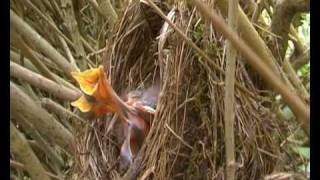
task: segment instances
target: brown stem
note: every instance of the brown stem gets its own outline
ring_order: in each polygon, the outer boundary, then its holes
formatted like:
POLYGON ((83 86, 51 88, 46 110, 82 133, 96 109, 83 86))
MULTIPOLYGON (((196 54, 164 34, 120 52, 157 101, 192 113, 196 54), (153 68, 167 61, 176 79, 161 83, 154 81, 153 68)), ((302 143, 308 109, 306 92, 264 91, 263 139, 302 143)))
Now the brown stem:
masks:
POLYGON ((50 58, 70 77, 72 77, 71 76, 70 72, 78 70, 71 64, 49 43, 43 38, 31 27, 27 24, 18 16, 11 10, 10 11, 10 27, 14 27, 16 31, 20 33, 24 39, 38 48, 45 54, 50 58))
POLYGON ((112 27, 115 23, 118 18, 118 16, 111 3, 110 0, 107 0, 101 1, 100 6, 96 0, 89 0, 88 2, 92 5, 95 10, 105 19, 109 21, 110 25, 108 26, 112 27))
POLYGON ((74 57, 79 60, 79 67, 82 69, 87 69, 87 64, 85 58, 85 53, 83 45, 80 38, 81 36, 79 30, 78 23, 75 16, 73 3, 72 0, 63 0, 65 1, 61 1, 61 6, 64 7, 61 12, 63 13, 64 17, 66 23, 75 46, 75 50, 74 57))
MULTIPOLYGON (((225 74, 224 70, 217 65, 213 59, 212 59, 202 50, 194 43, 192 41, 188 36, 184 33, 162 12, 160 8, 156 6, 156 4, 149 0, 146 0, 149 4, 151 7, 155 9, 156 13, 160 15, 183 39, 186 43, 192 47, 202 58, 216 70, 223 75, 225 75, 225 74)), ((241 91, 252 98, 254 99, 258 98, 255 95, 239 83, 237 82, 235 82, 235 86, 241 91)), ((202 61, 200 58, 199 59, 199 61, 202 61)))
POLYGON ((68 120, 70 118, 72 118, 77 123, 83 122, 82 123, 86 122, 85 120, 72 112, 68 110, 59 104, 48 98, 42 98, 41 101, 41 105, 47 109, 51 112, 52 112, 58 115, 61 119, 68 120))
MULTIPOLYGON (((235 173, 236 169, 235 165, 234 132, 234 125, 235 111, 234 107, 235 101, 234 87, 235 81, 235 67, 236 63, 237 51, 232 45, 230 40, 227 40, 226 45, 226 58, 227 64, 226 63, 225 89, 224 108, 225 134, 225 141, 226 169, 226 180, 235 180, 235 173)), ((228 23, 230 27, 237 33, 238 25, 237 11, 238 9, 238 0, 229 0, 228 7, 228 23)))
POLYGON ((25 137, 19 131, 10 120, 10 150, 19 157, 19 158, 24 164, 25 169, 27 170, 32 179, 37 180, 50 180, 49 176, 44 172, 46 172, 44 168, 41 164, 41 163, 35 154, 32 150, 25 137))
POLYGON ((297 70, 309 62, 310 62, 310 49, 308 49, 308 50, 299 56, 294 59, 291 59, 290 62, 295 70, 297 70))
MULTIPOLYGON (((26 166, 25 165, 21 163, 10 159, 10 166, 13 167, 21 169, 26 170, 26 166)), ((45 171, 44 173, 51 177, 51 178, 59 180, 61 180, 63 179, 49 172, 45 171)))
POLYGON ((297 75, 295 71, 289 62, 288 58, 287 60, 286 58, 283 63, 283 68, 289 79, 295 87, 297 91, 296 91, 298 95, 303 101, 308 102, 310 96, 306 89, 297 75))
POLYGON ((219 30, 225 37, 229 39, 237 50, 242 53, 246 60, 262 77, 265 81, 279 93, 281 94, 284 100, 289 106, 295 114, 297 118, 300 122, 305 132, 309 137, 310 127, 310 112, 309 108, 298 96, 294 94, 288 89, 271 69, 264 62, 272 62, 272 59, 268 56, 267 60, 263 60, 235 33, 228 27, 224 21, 216 12, 211 10, 203 3, 198 0, 192 0, 193 3, 205 18, 209 19, 217 30, 219 30))
POLYGON ((45 77, 50 79, 56 82, 58 82, 54 76, 53 75, 53 74, 47 67, 32 51, 30 47, 26 44, 22 38, 18 35, 16 38, 15 43, 16 47, 20 48, 23 53, 28 57, 29 57, 33 65, 37 67, 37 68, 45 77))
POLYGON ((52 116, 46 111, 37 103, 34 101, 25 93, 19 88, 14 83, 10 82, 10 113, 14 118, 19 119, 25 118, 27 120, 38 130, 41 135, 51 143, 59 145, 60 147, 64 149, 71 154, 73 151, 71 145, 73 141, 73 135, 62 125, 52 116))
POLYGON ((77 99, 81 95, 80 92, 75 91, 68 88, 64 86, 58 84, 44 77, 25 68, 13 62, 10 62, 10 75, 16 78, 18 78, 26 81, 32 85, 44 90, 63 100, 72 101, 77 99))
POLYGON ((273 50, 273 54, 279 57, 278 58, 278 59, 283 60, 287 49, 290 29, 290 25, 293 18, 297 13, 305 12, 309 11, 309 0, 278 0, 276 5, 275 8, 272 18, 271 31, 275 34, 282 38, 277 38, 273 40, 272 46, 276 48, 270 48, 273 50))
MULTIPOLYGON (((11 50, 10 53, 10 60, 13 60, 11 61, 21 65, 23 64, 24 67, 36 73, 40 73, 38 69, 34 66, 28 58, 24 57, 23 62, 24 63, 20 62, 20 55, 17 53, 11 50)), ((63 85, 75 91, 76 91, 80 92, 78 88, 77 88, 72 84, 59 76, 54 73, 53 72, 53 76, 63 85)), ((34 51, 32 51, 32 53, 37 53, 34 51)), ((38 55, 36 56, 39 58, 41 58, 38 55)), ((42 59, 43 61, 43 58, 42 59)))
MULTIPOLYGON (((239 34, 241 34, 242 39, 248 44, 257 55, 261 57, 264 61, 278 77, 280 77, 280 73, 276 64, 277 61, 275 59, 272 53, 264 41, 260 36, 252 24, 249 19, 243 11, 241 7, 239 5, 238 10, 238 24, 239 34)), ((226 16, 228 11, 227 10, 227 0, 217 0, 216 3, 217 6, 224 16, 226 16)))
POLYGON ((59 166, 58 167, 62 169, 64 165, 64 162, 62 158, 57 153, 47 142, 39 133, 35 128, 28 120, 23 117, 21 118, 16 118, 12 119, 16 121, 13 122, 17 122, 21 126, 24 131, 25 132, 36 141, 37 141, 42 152, 44 152, 49 159, 51 160, 50 162, 55 164, 59 166))

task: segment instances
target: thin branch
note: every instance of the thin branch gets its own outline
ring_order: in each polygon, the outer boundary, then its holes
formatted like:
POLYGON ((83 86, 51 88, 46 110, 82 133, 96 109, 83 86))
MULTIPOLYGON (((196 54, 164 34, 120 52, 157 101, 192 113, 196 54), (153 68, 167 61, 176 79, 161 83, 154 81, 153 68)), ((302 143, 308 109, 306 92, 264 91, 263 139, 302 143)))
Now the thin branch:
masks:
POLYGON ((165 126, 179 141, 187 147, 192 150, 194 150, 193 147, 183 140, 182 136, 181 138, 177 133, 173 132, 175 131, 171 128, 170 127, 166 122, 165 126))
POLYGON ((308 0, 280 0, 275 2, 277 3, 276 4, 274 12, 272 18, 271 31, 275 34, 281 37, 282 38, 277 38, 273 39, 273 41, 272 46, 276 47, 280 47, 278 48, 272 48, 273 52, 274 55, 278 55, 279 59, 283 60, 288 46, 288 41, 290 29, 290 25, 293 18, 297 13, 308 12, 310 9, 308 0), (277 46, 274 45, 277 44, 277 46))
POLYGON ((309 62, 310 62, 310 49, 309 49, 302 54, 294 59, 290 59, 290 64, 291 62, 293 67, 296 71, 297 70, 309 62))
POLYGON ((24 163, 25 167, 32 179, 37 180, 50 180, 49 176, 44 172, 46 172, 44 168, 41 164, 39 160, 32 150, 26 139, 19 131, 10 120, 10 149, 13 153, 17 155, 20 160, 24 163))
MULTIPOLYGON (((20 55, 17 53, 11 50, 10 51, 10 60, 11 60, 16 63, 22 65, 22 63, 24 67, 36 73, 40 73, 38 69, 34 66, 28 58, 24 57, 23 62, 23 64, 20 60, 20 55)), ((75 91, 79 91, 80 93, 79 89, 72 84, 67 81, 54 73, 53 72, 53 76, 63 85, 75 91)), ((35 51, 33 51, 31 52, 36 54, 35 51)), ((36 56, 39 58, 41 58, 38 55, 36 56)))
POLYGON ((44 77, 25 68, 15 63, 10 61, 10 75, 17 78, 24 80, 28 82, 32 85, 39 88, 44 90, 63 100, 65 100, 72 101, 77 99, 81 95, 80 92, 75 91, 68 88, 64 86, 58 84, 44 77))
POLYGON ((55 119, 37 103, 33 101, 30 97, 19 88, 14 83, 10 82, 10 115, 17 119, 22 118, 27 119, 39 132, 43 137, 47 139, 50 143, 59 145, 61 148, 65 149, 68 153, 73 154, 71 143, 73 142, 73 137, 71 133, 62 125, 55 119))
POLYGON ((79 60, 79 67, 82 69, 87 69, 87 65, 85 57, 85 53, 83 45, 80 38, 81 36, 80 31, 79 33, 78 23, 75 17, 74 8, 72 0, 63 0, 65 1, 61 1, 61 6, 64 7, 61 12, 63 13, 64 17, 66 23, 73 41, 75 45, 75 50, 74 57, 79 60))
MULTIPOLYGON (((261 57, 264 61, 278 77, 280 77, 280 73, 276 63, 277 62, 272 53, 264 41, 260 36, 240 6, 238 6, 238 24, 239 34, 241 34, 242 39, 248 44, 257 55, 261 57)), ((226 16, 228 11, 227 10, 228 5, 227 4, 227 0, 217 0, 216 3, 217 6, 224 16, 226 16)))
MULTIPOLYGON (((194 43, 193 43, 191 39, 187 36, 164 14, 159 7, 156 6, 152 1, 148 0, 146 0, 149 4, 156 12, 159 15, 178 33, 186 43, 192 47, 200 56, 216 70, 223 75, 225 75, 225 74, 224 70, 217 65, 213 59, 212 59, 203 51, 194 43)), ((254 99, 258 98, 249 91, 243 86, 240 83, 236 82, 235 81, 235 86, 244 93, 254 99)), ((200 59, 199 57, 199 61, 201 61, 200 59)))
MULTIPOLYGON (((234 107, 235 101, 234 87, 235 81, 235 71, 237 52, 229 40, 227 40, 226 45, 226 62, 227 60, 226 68, 225 84, 226 83, 225 89, 224 106, 225 112, 224 110, 225 132, 225 138, 226 166, 226 180, 235 180, 235 173, 236 169, 235 162, 235 155, 234 132, 234 125, 235 111, 234 107)), ((231 28, 237 33, 238 23, 237 15, 238 5, 238 0, 228 0, 228 23, 231 28)))
POLYGON ((65 39, 66 42, 73 47, 74 47, 74 43, 60 31, 57 27, 53 22, 53 21, 46 16, 31 2, 29 1, 31 0, 27 0, 25 1, 24 1, 26 5, 32 9, 43 19, 44 19, 45 23, 46 21, 48 25, 60 36, 65 39))
POLYGON ((58 38, 61 43, 62 47, 64 50, 71 64, 75 67, 77 67, 75 68, 79 71, 81 70, 79 69, 73 56, 71 51, 68 46, 66 42, 63 38, 59 36, 58 38))
MULTIPOLYGON (((13 167, 18 168, 24 170, 26 170, 26 166, 25 165, 21 163, 10 159, 10 166, 13 167)), ((43 172, 50 177, 54 179, 61 180, 63 180, 63 178, 61 178, 47 171, 43 172)))
POLYGON ((298 95, 300 96, 303 101, 308 102, 310 97, 310 96, 308 92, 297 75, 295 71, 289 62, 289 61, 286 57, 283 64, 283 68, 289 79, 295 87, 298 95))
POLYGON ((30 60, 32 63, 45 77, 50 79, 56 82, 58 82, 56 78, 53 75, 53 74, 48 68, 33 52, 30 47, 26 44, 22 38, 18 35, 16 38, 15 43, 16 46, 21 49, 21 50, 26 56, 30 58, 30 60))
POLYGON ((310 133, 310 112, 309 108, 298 96, 291 92, 288 88, 278 77, 264 62, 272 62, 272 60, 269 56, 266 60, 262 60, 262 58, 257 55, 244 41, 228 27, 224 21, 216 12, 211 10, 203 3, 198 0, 192 0, 193 3, 205 18, 209 19, 217 30, 230 40, 234 46, 245 57, 247 62, 260 74, 265 81, 279 93, 281 94, 284 100, 289 106, 295 114, 297 118, 300 122, 304 130, 309 137, 310 133))
POLYGON ((70 118, 74 119, 76 123, 82 123, 86 122, 85 120, 72 112, 68 110, 59 104, 48 98, 42 98, 41 101, 41 105, 47 109, 51 112, 52 112, 56 114, 62 119, 66 120, 70 118))
POLYGON ((16 122, 20 125, 25 132, 36 141, 40 144, 39 145, 40 148, 46 155, 51 161, 51 163, 53 163, 57 164, 59 168, 63 168, 64 164, 64 162, 62 158, 57 153, 47 142, 39 133, 31 123, 23 117, 21 118, 15 118, 16 122))
POLYGON ((104 0, 100 3, 100 7, 96 0, 90 0, 88 1, 97 12, 104 18, 110 22, 109 27, 112 27, 115 23, 118 18, 118 16, 111 3, 110 0, 104 0))
POLYGON ((82 35, 81 37, 81 41, 84 45, 84 46, 87 50, 88 52, 92 53, 96 51, 92 46, 91 48, 91 44, 90 46, 89 42, 86 41, 82 35))
POLYGON ((22 37, 32 44, 38 48, 45 54, 50 58, 70 77, 72 77, 71 76, 70 72, 78 70, 71 64, 49 43, 43 38, 31 27, 27 24, 18 16, 11 10, 10 11, 10 27, 14 27, 18 33, 19 32, 22 36, 22 37))

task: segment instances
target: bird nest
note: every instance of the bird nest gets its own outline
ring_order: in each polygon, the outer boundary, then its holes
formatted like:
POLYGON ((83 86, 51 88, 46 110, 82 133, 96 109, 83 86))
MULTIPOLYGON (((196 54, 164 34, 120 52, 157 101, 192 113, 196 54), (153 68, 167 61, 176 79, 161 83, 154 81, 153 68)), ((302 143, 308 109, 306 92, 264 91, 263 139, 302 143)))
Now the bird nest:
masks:
MULTIPOLYGON (((77 148, 75 174, 80 179, 134 179, 138 177, 142 179, 224 179, 224 168, 226 168, 224 130, 224 75, 218 71, 208 62, 204 61, 148 6, 144 2, 133 1, 124 12, 121 20, 115 28, 115 34, 109 42, 104 57, 104 68, 114 89, 120 94, 133 90, 147 88, 156 82, 160 83, 161 88, 155 116, 152 122, 150 131, 143 145, 133 163, 128 169, 121 169, 119 163, 119 153, 123 137, 119 137, 116 123, 111 130, 112 115, 88 123, 77 136, 77 148)), ((236 79, 246 90, 235 89, 235 122, 234 126, 237 175, 238 179, 258 179, 274 172, 283 170, 285 166, 285 156, 281 153, 280 144, 287 129, 286 124, 277 120, 269 108, 262 106, 266 101, 259 93, 251 81, 242 61, 237 61, 236 72, 236 79), (250 92, 253 96, 249 96, 250 92)), ((176 25, 202 49, 208 53, 222 69, 225 69, 224 39, 216 32, 213 27, 198 16, 195 10, 180 4, 171 9, 160 3, 159 5, 169 18, 176 25)))

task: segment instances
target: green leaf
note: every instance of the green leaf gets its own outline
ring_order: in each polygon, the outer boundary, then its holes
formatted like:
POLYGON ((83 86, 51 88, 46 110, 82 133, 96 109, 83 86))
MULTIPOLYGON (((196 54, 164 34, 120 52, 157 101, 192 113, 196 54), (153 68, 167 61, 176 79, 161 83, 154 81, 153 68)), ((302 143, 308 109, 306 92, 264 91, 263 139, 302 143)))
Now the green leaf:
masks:
POLYGON ((293 150, 294 152, 307 159, 310 159, 310 148, 308 147, 294 147, 293 150))

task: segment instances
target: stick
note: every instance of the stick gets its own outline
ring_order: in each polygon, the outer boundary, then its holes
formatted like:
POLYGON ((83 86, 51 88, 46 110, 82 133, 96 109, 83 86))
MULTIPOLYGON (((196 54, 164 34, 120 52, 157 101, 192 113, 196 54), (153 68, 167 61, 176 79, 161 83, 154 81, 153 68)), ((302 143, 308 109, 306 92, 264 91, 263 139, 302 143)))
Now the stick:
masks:
POLYGON ((223 20, 216 12, 211 10, 203 3, 198 0, 192 0, 193 3, 198 9, 204 17, 210 20, 216 29, 220 30, 221 33, 232 42, 232 43, 242 54, 246 59, 249 64, 260 74, 265 81, 279 93, 281 94, 284 100, 289 106, 293 111, 297 118, 300 122, 305 132, 309 137, 310 131, 310 111, 308 106, 296 95, 291 92, 274 73, 264 62, 273 60, 263 60, 236 34, 229 28, 223 20))

